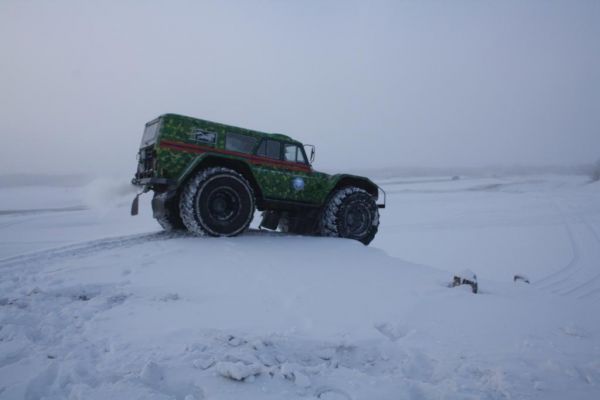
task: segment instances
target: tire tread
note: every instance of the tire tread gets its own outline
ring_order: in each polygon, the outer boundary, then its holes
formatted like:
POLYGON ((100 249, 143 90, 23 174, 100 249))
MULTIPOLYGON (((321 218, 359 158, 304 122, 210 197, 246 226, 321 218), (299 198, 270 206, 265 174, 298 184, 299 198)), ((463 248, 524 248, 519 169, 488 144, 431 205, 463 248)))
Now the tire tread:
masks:
MULTIPOLYGON (((340 189, 334 193, 325 207, 322 214, 321 223, 321 235, 332 237, 341 237, 338 228, 338 214, 343 203, 351 196, 358 193, 362 193, 370 196, 370 194, 363 189, 352 186, 351 186, 340 189)), ((371 231, 367 237, 360 241, 366 245, 368 245, 373 239, 378 231, 379 221, 379 214, 378 209, 375 213, 375 217, 371 231)))
MULTIPOLYGON (((195 198, 198 191, 204 182, 213 176, 219 174, 226 174, 233 175, 244 183, 249 189, 254 208, 254 192, 251 185, 248 182, 240 173, 232 169, 224 167, 211 167, 201 171, 187 183, 181 195, 179 205, 180 215, 183 223, 189 231, 199 236, 204 236, 209 235, 208 231, 202 227, 195 217, 195 198)), ((252 215, 244 230, 247 229, 252 220, 252 215)))

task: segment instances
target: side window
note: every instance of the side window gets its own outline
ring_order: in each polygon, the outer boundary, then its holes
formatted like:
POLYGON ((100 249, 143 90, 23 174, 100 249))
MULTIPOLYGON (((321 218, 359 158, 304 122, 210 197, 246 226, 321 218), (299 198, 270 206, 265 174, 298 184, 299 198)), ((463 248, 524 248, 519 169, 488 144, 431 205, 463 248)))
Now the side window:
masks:
POLYGON ((288 144, 289 145, 285 145, 285 160, 288 161, 302 163, 307 164, 306 159, 300 147, 296 145, 288 144))
POLYGON ((225 148, 228 150, 245 153, 252 153, 257 140, 253 137, 230 132, 226 134, 226 139, 225 148))
POLYGON ((256 155, 266 157, 266 140, 262 140, 258 148, 257 147, 256 155))
POLYGON ((281 147, 281 143, 276 141, 264 139, 261 143, 258 149, 256 154, 260 156, 276 159, 280 159, 281 147))
POLYGON ((267 143, 267 152, 266 156, 270 158, 279 159, 281 158, 281 143, 276 141, 268 140, 267 143))

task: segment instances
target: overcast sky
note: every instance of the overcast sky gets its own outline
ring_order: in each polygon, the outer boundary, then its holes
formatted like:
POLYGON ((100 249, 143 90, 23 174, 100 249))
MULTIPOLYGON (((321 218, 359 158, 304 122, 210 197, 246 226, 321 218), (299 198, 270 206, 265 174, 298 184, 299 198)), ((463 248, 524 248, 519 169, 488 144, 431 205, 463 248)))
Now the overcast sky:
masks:
POLYGON ((135 157, 145 122, 169 111, 255 129, 284 133, 317 146, 317 167, 332 169, 393 166, 454 166, 571 164, 588 163, 600 158, 600 1, 272 1, 0 1, 0 173, 69 173, 122 174, 129 178, 135 170, 135 157))

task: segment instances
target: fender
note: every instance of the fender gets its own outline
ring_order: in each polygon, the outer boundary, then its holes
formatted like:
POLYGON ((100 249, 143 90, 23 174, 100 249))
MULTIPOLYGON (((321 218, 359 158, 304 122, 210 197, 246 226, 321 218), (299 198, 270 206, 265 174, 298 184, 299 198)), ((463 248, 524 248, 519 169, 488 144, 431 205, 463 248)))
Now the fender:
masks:
POLYGON ((365 177, 349 174, 338 174, 330 176, 330 193, 347 186, 355 186, 365 190, 374 197, 376 201, 380 200, 380 197, 382 197, 381 202, 377 202, 378 208, 385 208, 386 200, 386 194, 384 190, 369 179, 365 177))
POLYGON ((253 169, 248 161, 243 157, 239 157, 207 152, 208 153, 201 154, 195 157, 188 167, 185 168, 177 179, 177 187, 181 188, 189 178, 193 177, 198 170, 213 166, 227 167, 237 171, 245 177, 252 187, 256 196, 257 202, 261 204, 263 195, 261 189, 257 182, 253 169))

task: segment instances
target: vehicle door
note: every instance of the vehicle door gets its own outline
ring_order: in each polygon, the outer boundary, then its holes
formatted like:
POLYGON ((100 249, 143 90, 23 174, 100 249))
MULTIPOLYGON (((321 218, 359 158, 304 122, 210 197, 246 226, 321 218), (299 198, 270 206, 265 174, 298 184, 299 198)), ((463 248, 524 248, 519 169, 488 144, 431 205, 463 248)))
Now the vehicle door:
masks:
POLYGON ((283 147, 280 141, 268 139, 262 139, 256 149, 255 154, 256 158, 253 162, 254 166, 253 168, 255 177, 263 193, 263 196, 270 199, 285 199, 288 191, 286 170, 284 169, 285 165, 282 160, 282 155, 283 147))
POLYGON ((322 186, 323 180, 316 177, 308 161, 303 147, 296 143, 284 143, 283 148, 283 160, 287 163, 289 167, 286 172, 287 184, 291 189, 290 198, 296 201, 311 203, 317 203, 320 199, 319 195, 323 190, 322 186))

